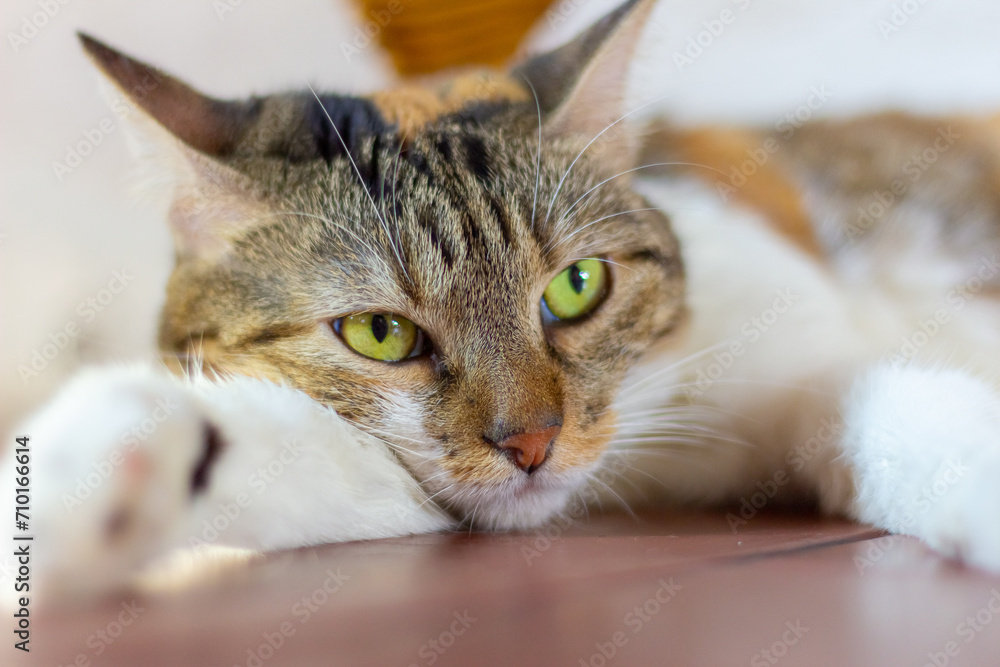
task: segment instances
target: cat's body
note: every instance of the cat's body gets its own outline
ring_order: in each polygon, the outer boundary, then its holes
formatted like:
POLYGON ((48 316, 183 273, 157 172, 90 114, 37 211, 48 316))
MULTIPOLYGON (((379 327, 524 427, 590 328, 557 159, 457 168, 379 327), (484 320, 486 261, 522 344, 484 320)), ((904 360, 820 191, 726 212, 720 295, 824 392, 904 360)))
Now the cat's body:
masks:
MULTIPOLYGON (((684 250, 692 318, 691 338, 706 351, 686 369, 683 393, 693 402, 723 409, 705 420, 727 436, 752 443, 742 456, 730 447, 730 465, 696 481, 689 497, 701 500, 706 489, 738 498, 740 510, 728 516, 736 531, 776 494, 807 492, 825 508, 895 531, 918 535, 942 551, 996 569, 998 542, 996 507, 1000 498, 991 481, 997 473, 998 451, 994 435, 1000 410, 995 388, 1000 348, 1000 311, 995 293, 1000 273, 997 233, 998 144, 991 119, 918 119, 894 113, 844 121, 809 124, 789 138, 725 130, 669 131, 653 137, 652 153, 699 164, 679 168, 698 177, 649 180, 643 189, 670 214, 684 250), (748 190, 756 177, 763 192, 740 194, 732 166, 742 169, 748 190), (719 158, 718 143, 728 147, 728 161, 719 158)), ((650 472, 676 490, 688 480, 672 463, 650 472)), ((722 468, 726 457, 714 455, 711 462, 722 468)))
POLYGON ((622 75, 649 3, 629 3, 556 55, 542 56, 505 77, 461 79, 432 93, 406 90, 362 100, 300 94, 221 106, 93 42, 87 49, 123 90, 150 76, 157 92, 136 101, 167 130, 177 191, 170 217, 179 253, 161 328, 161 346, 206 375, 179 379, 154 368, 96 371, 82 377, 24 427, 37 447, 36 485, 53 586, 105 585, 173 547, 213 543, 265 549, 455 528, 514 529, 538 526, 573 503, 737 502, 736 531, 766 503, 815 497, 825 510, 919 536, 945 552, 1000 570, 1000 400, 995 383, 1000 333, 997 179, 1000 148, 989 124, 886 116, 802 127, 789 138, 723 130, 659 130, 640 137, 622 131, 622 75), (424 332, 390 364, 349 348, 352 314, 361 314, 380 351, 395 313, 424 332), (608 274, 583 309, 561 316, 552 285, 566 275, 581 298, 599 263, 608 274), (77 489, 96 469, 110 470, 83 498, 77 489), (122 436, 145 418, 151 428, 130 440, 122 436))

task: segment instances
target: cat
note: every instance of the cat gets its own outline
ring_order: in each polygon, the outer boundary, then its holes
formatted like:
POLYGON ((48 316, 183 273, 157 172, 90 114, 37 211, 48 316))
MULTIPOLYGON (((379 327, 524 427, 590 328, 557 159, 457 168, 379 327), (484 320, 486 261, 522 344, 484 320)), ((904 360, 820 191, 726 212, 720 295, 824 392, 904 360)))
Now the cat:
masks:
POLYGON ((996 224, 1000 221, 1000 146, 994 119, 924 119, 891 113, 842 121, 814 121, 779 139, 752 128, 677 128, 662 119, 644 127, 624 99, 626 75, 653 1, 630 0, 559 49, 527 59, 507 72, 473 72, 360 97, 303 91, 227 102, 209 98, 162 72, 81 35, 87 53, 137 110, 138 153, 174 188, 168 220, 177 251, 158 333, 165 364, 85 370, 17 432, 30 437, 37 580, 50 591, 108 591, 174 548, 221 545, 263 550, 458 529, 525 530, 544 524, 578 504, 733 503, 727 520, 737 532, 767 503, 816 501, 824 511, 918 537, 945 555, 1000 572, 1000 404, 994 371, 1000 339, 996 224))

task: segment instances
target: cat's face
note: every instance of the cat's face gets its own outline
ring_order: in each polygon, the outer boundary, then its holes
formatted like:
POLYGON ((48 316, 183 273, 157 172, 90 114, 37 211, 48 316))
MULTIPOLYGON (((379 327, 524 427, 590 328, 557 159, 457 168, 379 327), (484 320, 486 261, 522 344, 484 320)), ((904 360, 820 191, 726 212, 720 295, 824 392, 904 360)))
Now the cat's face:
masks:
POLYGON ((304 94, 272 97, 239 106, 244 122, 224 152, 224 166, 198 161, 193 180, 181 187, 171 215, 179 238, 179 261, 170 282, 160 341, 166 351, 201 354, 208 366, 283 380, 303 390, 369 434, 388 442, 435 502, 480 526, 504 528, 534 525, 559 510, 597 466, 616 425, 611 406, 625 372, 644 351, 675 328, 683 312, 683 275, 676 242, 665 217, 632 191, 614 142, 600 141, 584 150, 593 135, 576 128, 555 133, 548 129, 549 102, 536 103, 530 88, 506 79, 424 117, 404 117, 413 94, 385 94, 364 100, 304 94))

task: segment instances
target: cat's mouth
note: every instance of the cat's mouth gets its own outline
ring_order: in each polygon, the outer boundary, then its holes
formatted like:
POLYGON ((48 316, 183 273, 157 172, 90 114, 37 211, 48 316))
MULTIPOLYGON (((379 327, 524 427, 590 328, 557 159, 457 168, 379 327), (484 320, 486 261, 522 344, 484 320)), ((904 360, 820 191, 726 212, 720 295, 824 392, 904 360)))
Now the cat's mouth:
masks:
POLYGON ((614 410, 593 408, 593 417, 569 401, 559 413, 533 420, 533 425, 526 429, 506 428, 494 433, 488 430, 472 429, 465 433, 427 427, 424 410, 406 396, 394 397, 391 419, 379 425, 377 433, 393 441, 395 455, 421 487, 427 502, 438 506, 464 525, 483 530, 533 529, 562 512, 590 481, 616 429, 617 416, 614 410))
POLYGON ((513 491, 513 496, 519 499, 533 493, 537 493, 543 489, 541 484, 536 476, 529 477, 513 491))
POLYGON ((456 481, 445 482, 439 477, 424 484, 425 490, 437 503, 463 525, 479 530, 530 530, 544 524, 565 510, 574 498, 582 498, 581 489, 587 485, 590 468, 571 467, 567 468, 556 461, 547 461, 529 475, 521 470, 511 470, 501 479, 480 482, 456 481))
POLYGON ((575 484, 555 476, 544 476, 539 474, 515 480, 506 485, 477 488, 467 487, 457 490, 443 506, 464 525, 480 530, 522 530, 531 529, 543 524, 565 508, 574 491, 575 484))
POLYGON ((545 447, 543 459, 535 467, 522 465, 508 452, 478 450, 477 468, 453 468, 454 459, 439 459, 438 463, 448 481, 434 480, 441 485, 429 492, 438 493, 442 506, 465 525, 484 530, 521 530, 537 528, 565 510, 575 498, 583 498, 582 489, 590 483, 615 430, 616 414, 608 410, 585 429, 571 416, 554 434, 545 433, 537 445, 545 447))

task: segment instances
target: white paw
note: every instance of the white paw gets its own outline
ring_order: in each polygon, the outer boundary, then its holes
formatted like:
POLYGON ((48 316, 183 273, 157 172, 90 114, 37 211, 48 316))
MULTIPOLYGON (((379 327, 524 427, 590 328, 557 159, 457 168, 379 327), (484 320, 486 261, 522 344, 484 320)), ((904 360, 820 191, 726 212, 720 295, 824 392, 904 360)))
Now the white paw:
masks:
POLYGON ((896 532, 914 535, 944 554, 991 571, 1000 572, 1000 401, 992 386, 961 371, 894 367, 880 369, 858 386, 846 415, 845 452, 856 470, 857 518, 896 532))
POLYGON ((976 457, 951 457, 922 487, 916 495, 911 518, 904 518, 903 532, 922 538, 928 545, 946 555, 993 572, 1000 572, 1000 485, 996 484, 1000 476, 1000 454, 996 450, 994 442, 989 442, 991 447, 976 457))
MULTIPOLYGON (((181 381, 149 368, 92 369, 76 377, 57 397, 20 428, 16 435, 30 436, 32 493, 29 534, 36 535, 32 544, 33 590, 51 593, 103 591, 121 584, 138 568, 164 552, 176 538, 179 520, 190 501, 194 472, 205 449, 208 425, 181 381)), ((4 481, 13 477, 10 460, 4 462, 4 481)))

